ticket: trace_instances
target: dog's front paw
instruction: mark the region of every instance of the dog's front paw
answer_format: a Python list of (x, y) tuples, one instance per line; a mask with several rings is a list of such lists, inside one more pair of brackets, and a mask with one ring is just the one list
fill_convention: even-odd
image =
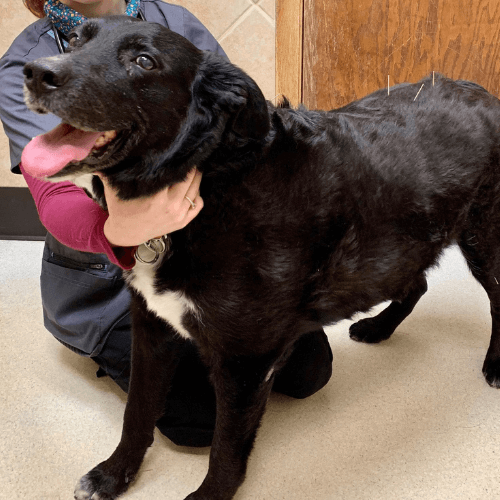
[(377, 343), (388, 339), (392, 334), (394, 330), (382, 324), (375, 318), (365, 318), (351, 325), (349, 331), (350, 338), (356, 341), (366, 343)]
[(488, 356), (485, 360), (482, 371), (484, 376), (486, 380), (489, 385), (495, 388), (500, 388), (500, 359), (489, 359)]
[(132, 474), (122, 473), (115, 473), (105, 472), (105, 461), (97, 466), (84, 476), (80, 480), (75, 488), (74, 495), (75, 500), (113, 500), (126, 491), (129, 485), (134, 478)]

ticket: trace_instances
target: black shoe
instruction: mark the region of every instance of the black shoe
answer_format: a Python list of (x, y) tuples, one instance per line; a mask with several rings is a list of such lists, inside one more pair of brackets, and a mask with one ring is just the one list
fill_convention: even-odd
[(324, 330), (322, 329), (305, 334), (296, 341), (292, 352), (285, 365), (276, 375), (273, 387), (273, 391), (298, 399), (303, 399), (312, 395), (324, 387), (331, 377), (332, 371), (332, 363), (333, 357), (331, 348)]

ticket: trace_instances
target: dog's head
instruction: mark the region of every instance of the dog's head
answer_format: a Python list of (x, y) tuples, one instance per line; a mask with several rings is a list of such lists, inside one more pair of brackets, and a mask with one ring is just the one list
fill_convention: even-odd
[(55, 129), (34, 139), (23, 151), (22, 165), (32, 175), (54, 181), (69, 180), (81, 185), (77, 179), (101, 170), (124, 199), (153, 194), (166, 186), (182, 180), (193, 166), (199, 166), (220, 144), (239, 149), (249, 143), (262, 141), (269, 131), (269, 119), (266, 102), (256, 83), (241, 70), (216, 54), (201, 51), (183, 37), (158, 24), (140, 21), (125, 15), (87, 21), (70, 33), (68, 53), (35, 61), (25, 65), (25, 100), (29, 108), (40, 113), (51, 112), (62, 119), (62, 124)]

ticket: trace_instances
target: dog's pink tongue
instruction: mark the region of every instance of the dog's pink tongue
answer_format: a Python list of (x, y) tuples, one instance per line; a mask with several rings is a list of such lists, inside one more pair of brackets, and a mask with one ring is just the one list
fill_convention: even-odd
[(89, 155), (96, 141), (104, 132), (86, 132), (75, 128), (70, 125), (62, 123), (50, 131), (34, 138), (27, 144), (23, 151), (21, 161), (26, 172), (32, 176), (39, 178), (47, 177), (55, 174), (72, 161), (78, 161), (82, 160)]

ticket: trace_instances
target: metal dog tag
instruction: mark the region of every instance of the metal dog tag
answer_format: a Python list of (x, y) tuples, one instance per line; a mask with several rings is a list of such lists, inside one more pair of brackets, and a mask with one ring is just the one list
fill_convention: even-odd
[(135, 258), (140, 262), (144, 264), (155, 264), (159, 260), (160, 256), (170, 249), (170, 239), (167, 234), (161, 237), (149, 240), (138, 247), (135, 253)]

